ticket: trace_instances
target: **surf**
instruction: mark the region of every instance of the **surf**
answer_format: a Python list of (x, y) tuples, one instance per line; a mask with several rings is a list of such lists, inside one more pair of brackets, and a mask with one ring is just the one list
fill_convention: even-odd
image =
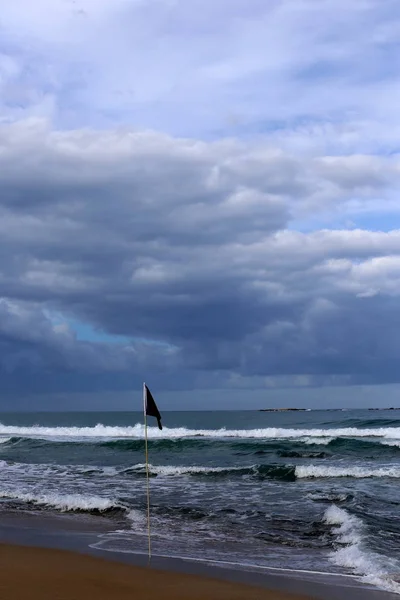
[(351, 514), (346, 510), (333, 504), (326, 511), (323, 519), (325, 523), (332, 525), (336, 548), (331, 554), (331, 561), (336, 565), (350, 569), (361, 577), (365, 582), (395, 593), (400, 594), (400, 584), (393, 579), (395, 573), (399, 571), (400, 565), (396, 560), (381, 555), (371, 550), (368, 545), (368, 529), (360, 518)]
[[(328, 444), (335, 438), (345, 437), (352, 438), (381, 438), (395, 441), (400, 439), (400, 427), (357, 428), (353, 427), (344, 428), (308, 429), (280, 428), (275, 427), (250, 429), (192, 429), (184, 427), (169, 428), (165, 426), (162, 431), (155, 427), (148, 427), (148, 435), (150, 439), (158, 439), (203, 438), (219, 438), (224, 439), (228, 438), (273, 440), (278, 439), (297, 439), (302, 438), (312, 443), (329, 438)], [(100, 423), (91, 427), (66, 427), (22, 426), (5, 425), (0, 422), (0, 437), (27, 437), (71, 441), (90, 439), (104, 440), (123, 439), (144, 439), (144, 425), (138, 423), (132, 426), (108, 426)]]

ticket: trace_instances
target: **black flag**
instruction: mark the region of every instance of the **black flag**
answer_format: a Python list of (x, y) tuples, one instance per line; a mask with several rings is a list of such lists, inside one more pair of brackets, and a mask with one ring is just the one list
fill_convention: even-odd
[(159, 429), (162, 430), (161, 415), (158, 409), (154, 399), (147, 385), (144, 385), (145, 390), (145, 394), (144, 407), (145, 415), (155, 417), (157, 421)]

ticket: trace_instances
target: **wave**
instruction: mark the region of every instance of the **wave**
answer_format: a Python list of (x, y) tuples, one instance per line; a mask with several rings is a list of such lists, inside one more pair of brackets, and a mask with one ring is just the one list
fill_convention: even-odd
[(400, 418), (394, 419), (390, 419), (385, 418), (381, 419), (371, 419), (363, 420), (362, 423), (359, 423), (359, 426), (363, 428), (378, 427), (400, 427)]
[(44, 494), (38, 494), (22, 492), (9, 489), (0, 489), (0, 498), (4, 499), (21, 501), (27, 503), (48, 508), (53, 508), (63, 512), (85, 512), (101, 514), (127, 510), (118, 501), (93, 495), (69, 494), (64, 495), (51, 492)]
[(322, 493), (316, 492), (312, 493), (307, 494), (307, 498), (319, 503), (330, 503), (328, 504), (337, 503), (342, 503), (350, 501), (354, 498), (353, 494), (347, 493), (340, 493), (330, 492)]
[(330, 421), (331, 422), (320, 423), (326, 425), (330, 425), (338, 427), (354, 427), (365, 428), (400, 427), (400, 417), (396, 418), (372, 418), (368, 419), (362, 418), (349, 418), (334, 422)]
[[(228, 475), (233, 473), (240, 474), (250, 473), (254, 467), (229, 467), (231, 468), (219, 467), (193, 466), (176, 466), (170, 465), (162, 466), (156, 466), (149, 464), (148, 466), (150, 474), (156, 475), (167, 476), (192, 475)], [(138, 464), (123, 470), (124, 473), (145, 472), (146, 464)]]
[(333, 531), (337, 548), (331, 555), (331, 560), (337, 565), (350, 569), (361, 577), (365, 582), (395, 593), (400, 594), (400, 584), (394, 580), (393, 574), (399, 571), (400, 566), (397, 561), (391, 559), (386, 556), (379, 555), (368, 548), (368, 531), (361, 519), (332, 504), (324, 514), (324, 523), (334, 526)]
[(400, 440), (389, 440), (385, 441), (381, 441), (382, 445), (387, 446), (393, 448), (399, 448), (400, 450)]
[[(203, 437), (204, 438), (219, 438), (223, 439), (230, 438), (270, 440), (283, 439), (302, 439), (307, 443), (315, 443), (322, 442), (330, 443), (332, 438), (345, 437), (352, 438), (378, 438), (394, 440), (400, 440), (400, 427), (372, 428), (358, 428), (354, 427), (325, 429), (302, 429), (274, 428), (231, 430), (225, 428), (217, 429), (189, 429), (185, 427), (172, 428), (164, 427), (162, 431), (154, 427), (149, 427), (148, 434), (150, 439), (174, 439)], [(39, 426), (25, 427), (0, 424), (0, 436), (40, 438), (69, 441), (80, 441), (90, 439), (96, 440), (131, 439), (144, 439), (144, 426), (140, 424), (127, 427), (98, 424), (92, 427), (47, 427)], [(328, 442), (326, 442), (326, 438), (331, 438)]]
[[(46, 477), (63, 477), (70, 476), (83, 478), (96, 476), (110, 478), (132, 476), (144, 476), (146, 472), (146, 465), (142, 463), (135, 464), (128, 467), (100, 466), (90, 465), (73, 465), (39, 464), (9, 462), (0, 460), (0, 467), (3, 477), (7, 474), (12, 477), (19, 476), (42, 479)], [(261, 478), (279, 479), (289, 481), (295, 481), (295, 467), (291, 465), (269, 464), (258, 464), (232, 467), (193, 465), (156, 465), (148, 464), (150, 476), (157, 477), (186, 476), (212, 477), (249, 476)]]
[(358, 478), (369, 478), (376, 477), (381, 478), (385, 477), (390, 478), (400, 478), (400, 467), (392, 466), (377, 468), (376, 469), (367, 467), (343, 467), (307, 465), (308, 466), (296, 466), (295, 471), (296, 478), (337, 478), (341, 477)]
[[(328, 478), (400, 478), (400, 466), (387, 466), (376, 468), (365, 466), (358, 466), (350, 467), (346, 466), (296, 465), (273, 463), (269, 464), (257, 464), (238, 466), (173, 465), (148, 465), (150, 477), (188, 476), (229, 477), (248, 476), (260, 479), (279, 479), (285, 481), (293, 481), (297, 479)], [(108, 478), (134, 476), (145, 476), (147, 466), (143, 463), (134, 464), (127, 467), (87, 465), (69, 465), (22, 463), (10, 462), (0, 460), (0, 467), (3, 477), (7, 474), (13, 476), (19, 475), (43, 479), (43, 477), (61, 477), (70, 476), (82, 478), (90, 478), (94, 476)]]
[[(143, 452), (144, 448), (144, 439), (120, 439), (104, 441), (90, 438), (82, 439), (73, 437), (67, 439), (60, 436), (59, 438), (55, 437), (49, 438), (37, 436), (28, 437), (16, 436), (9, 438), (0, 439), (0, 444), (4, 444), (8, 447), (17, 446), (20, 448), (29, 448), (34, 449), (47, 447), (56, 448), (63, 448), (70, 447), (72, 442), (76, 446), (87, 447), (89, 445), (100, 447), (111, 448), (123, 451), (138, 451)], [(180, 443), (180, 440), (152, 440), (148, 443), (154, 450), (159, 446), (165, 449)]]
[(374, 447), (378, 448), (381, 450), (385, 451), (384, 445), (393, 444), (393, 445), (398, 444), (400, 445), (400, 439), (399, 441), (387, 439), (388, 438), (383, 439), (375, 437), (371, 438), (365, 437), (358, 438), (344, 437), (336, 437), (329, 442), (328, 446), (332, 449), (332, 448), (339, 449), (345, 449), (346, 451), (353, 450), (357, 451), (362, 450), (370, 451)]
[(291, 450), (278, 450), (277, 453), (279, 457), (286, 458), (304, 458), (321, 459), (326, 458), (329, 454), (322, 452), (302, 452)]
[[(204, 441), (200, 439), (195, 439), (185, 438), (187, 439), (178, 438), (172, 439), (164, 438), (156, 439), (158, 438), (148, 440), (149, 446), (154, 450), (174, 450), (181, 451), (182, 447), (191, 448), (201, 447), (204, 443)], [(101, 441), (97, 444), (102, 447), (106, 447), (124, 451), (143, 451), (144, 447), (144, 439), (116, 439), (114, 440)]]
[[(291, 481), (295, 481), (295, 468), (290, 465), (281, 465), (275, 464), (265, 465), (254, 465), (239, 467), (215, 467), (197, 466), (149, 465), (149, 474), (155, 476), (179, 476), (183, 475), (202, 476), (226, 476), (237, 475), (235, 476), (245, 475), (254, 476), (260, 478), (267, 478)], [(127, 474), (140, 473), (145, 473), (145, 464), (137, 464), (122, 471)]]
[[(185, 438), (157, 438), (149, 440), (149, 449), (151, 454), (167, 452), (176, 453), (206, 449), (215, 453), (227, 450), (235, 455), (239, 455), (256, 457), (263, 456), (300, 459), (324, 459), (337, 454), (345, 456), (351, 454), (359, 456), (367, 456), (371, 459), (394, 456), (400, 452), (400, 440), (373, 438), (300, 438), (283, 439), (225, 438), (187, 437)], [(81, 447), (83, 452), (82, 457), (86, 456), (84, 450), (93, 447), (99, 448), (99, 458), (102, 450), (112, 450), (119, 453), (137, 453), (143, 456), (144, 448), (144, 440), (136, 438), (132, 439), (101, 439), (90, 438), (82, 439), (73, 437), (69, 439), (58, 438), (48, 439), (33, 437), (15, 437), (0, 439), (0, 455), (9, 457), (18, 456), (18, 450), (26, 450), (47, 449), (50, 453), (54, 450), (61, 451), (65, 448), (67, 452), (65, 456), (69, 456), (69, 449), (72, 441), (76, 448)], [(323, 441), (323, 448), (319, 445)]]
[(328, 445), (332, 442), (334, 438), (328, 436), (326, 437), (313, 437), (299, 438), (299, 440), (298, 441), (302, 442), (308, 445)]
[(388, 455), (397, 455), (400, 449), (400, 440), (395, 440), (376, 438), (333, 438), (326, 448), (333, 453), (358, 455), (362, 454), (367, 455), (371, 458), (376, 458)]

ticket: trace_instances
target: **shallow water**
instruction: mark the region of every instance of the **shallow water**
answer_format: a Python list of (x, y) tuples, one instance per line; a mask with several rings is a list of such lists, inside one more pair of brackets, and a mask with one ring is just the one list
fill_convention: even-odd
[[(163, 412), (164, 430), (149, 427), (149, 447), (153, 552), (158, 554), (237, 562), (253, 565), (355, 574), (390, 591), (400, 593), (400, 527), (398, 487), (400, 476), (400, 411), (322, 411), (279, 413), (246, 411), (242, 412)], [(110, 524), (112, 530), (102, 534), (98, 543), (102, 549), (129, 552), (147, 552), (146, 498), (143, 429), (140, 413), (86, 413), (22, 414), (0, 415), (0, 511), (87, 512)]]

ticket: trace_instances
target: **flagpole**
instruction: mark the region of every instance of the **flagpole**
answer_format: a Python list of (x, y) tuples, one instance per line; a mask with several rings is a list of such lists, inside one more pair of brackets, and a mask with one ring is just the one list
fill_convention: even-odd
[(146, 470), (147, 504), (147, 514), (148, 536), (148, 559), (150, 564), (151, 556), (151, 542), (150, 519), (150, 496), (149, 475), (148, 452), (148, 445), (147, 426), (146, 403), (146, 392), (145, 383), (143, 383), (143, 391), (144, 413), (145, 437), (145, 458)]

